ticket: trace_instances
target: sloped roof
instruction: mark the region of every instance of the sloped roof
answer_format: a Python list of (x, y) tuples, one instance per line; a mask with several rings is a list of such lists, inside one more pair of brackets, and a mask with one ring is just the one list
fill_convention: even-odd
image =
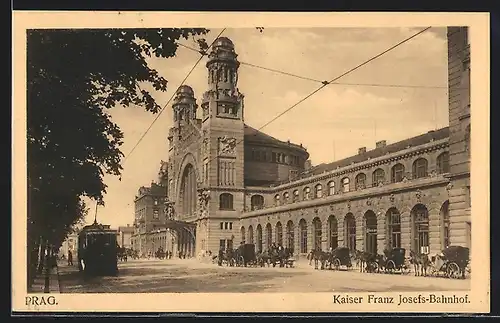
[(382, 156), (389, 153), (394, 153), (405, 149), (409, 146), (414, 147), (422, 145), (431, 141), (431, 140), (441, 140), (449, 137), (449, 126), (438, 130), (428, 132), (418, 136), (410, 138), (382, 147), (367, 151), (364, 153), (352, 156), (341, 160), (335, 161), (331, 163), (318, 165), (307, 171), (307, 175), (310, 176), (320, 174), (326, 171), (330, 171), (335, 169), (338, 167), (344, 167), (349, 165), (352, 163), (359, 163), (364, 161)]
[(296, 144), (289, 142), (282, 141), (278, 139), (264, 133), (244, 123), (244, 138), (245, 142), (259, 143), (266, 145), (274, 145), (278, 146), (291, 147), (302, 150), (305, 152), (308, 150), (306, 148)]

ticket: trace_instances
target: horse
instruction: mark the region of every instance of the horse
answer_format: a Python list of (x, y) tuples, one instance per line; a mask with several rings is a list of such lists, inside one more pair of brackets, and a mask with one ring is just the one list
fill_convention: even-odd
[(257, 263), (260, 267), (264, 267), (266, 264), (269, 265), (270, 257), (267, 251), (262, 251), (256, 255)]
[(355, 250), (354, 251), (354, 256), (356, 264), (356, 268), (359, 268), (360, 272), (364, 272), (366, 269), (366, 265), (369, 259), (370, 255), (369, 253), (363, 251)]
[(415, 272), (415, 276), (427, 276), (427, 269), (429, 266), (430, 262), (429, 258), (427, 254), (417, 253), (412, 250), (410, 252), (410, 263), (413, 264)]

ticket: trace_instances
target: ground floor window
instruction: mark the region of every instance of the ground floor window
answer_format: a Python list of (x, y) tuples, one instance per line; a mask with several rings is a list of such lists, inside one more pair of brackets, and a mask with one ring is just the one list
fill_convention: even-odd
[(300, 230), (300, 252), (302, 253), (306, 253), (308, 252), (307, 247), (307, 225), (304, 219), (302, 219), (299, 224)]

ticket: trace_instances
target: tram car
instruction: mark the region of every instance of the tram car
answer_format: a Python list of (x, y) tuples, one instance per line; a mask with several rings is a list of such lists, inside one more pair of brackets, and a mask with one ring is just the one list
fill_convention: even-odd
[(86, 275), (95, 276), (114, 276), (118, 274), (118, 257), (117, 230), (110, 229), (110, 225), (105, 225), (94, 223), (94, 224), (86, 226), (78, 233), (78, 263), (79, 271)]

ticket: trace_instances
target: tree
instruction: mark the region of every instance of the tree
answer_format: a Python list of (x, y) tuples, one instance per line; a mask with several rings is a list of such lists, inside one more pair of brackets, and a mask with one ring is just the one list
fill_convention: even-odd
[(120, 150), (123, 134), (118, 126), (110, 118), (106, 111), (116, 105), (139, 107), (156, 114), (161, 108), (148, 91), (141, 88), (140, 83), (149, 83), (157, 91), (167, 91), (167, 80), (156, 71), (147, 65), (146, 58), (153, 56), (167, 58), (174, 57), (178, 47), (177, 40), (207, 34), (207, 29), (86, 29), (82, 30), (30, 30), (27, 34), (27, 117), (28, 199), (28, 246), (30, 256), (27, 263), (32, 263), (41, 244), (49, 243), (58, 247), (71, 229), (85, 214), (86, 207), (81, 198), (87, 196), (102, 204), (106, 186), (103, 182), (104, 173), (120, 175), (122, 154)]

